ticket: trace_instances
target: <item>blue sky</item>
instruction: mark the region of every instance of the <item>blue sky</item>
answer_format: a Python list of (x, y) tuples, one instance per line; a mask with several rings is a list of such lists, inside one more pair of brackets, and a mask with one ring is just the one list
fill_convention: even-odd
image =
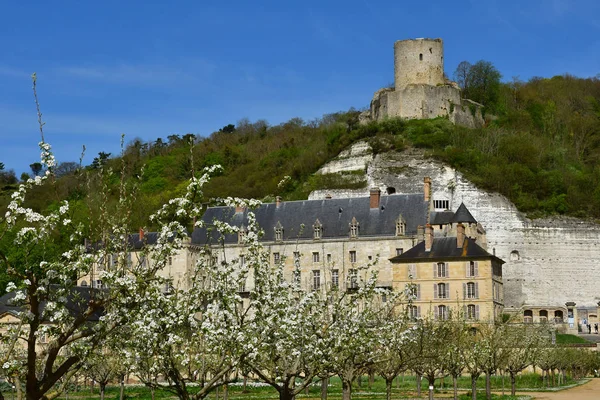
[(445, 44), (445, 72), (451, 76), (460, 61), (491, 61), (508, 81), (514, 76), (526, 80), (534, 76), (548, 77), (565, 73), (588, 78), (600, 74), (600, 0), (385, 1), (381, 0), (341, 1), (148, 1), (42, 1), (20, 2), (4, 0), (0, 4), (0, 161), (19, 173), (29, 170), (29, 164), (38, 160), (38, 132), (30, 78), (32, 71), (38, 74), (38, 91), (45, 122), (46, 140), (52, 144), (59, 161), (78, 161), (82, 145), (87, 145), (85, 165), (100, 151), (118, 153), (121, 132), (126, 134), (126, 142), (138, 137), (149, 141), (172, 134), (192, 133), (206, 135), (242, 118), (265, 119), (274, 125), (294, 117), (310, 120), (332, 112), (367, 106), (375, 90), (393, 81), (393, 41), (418, 37), (441, 37)]

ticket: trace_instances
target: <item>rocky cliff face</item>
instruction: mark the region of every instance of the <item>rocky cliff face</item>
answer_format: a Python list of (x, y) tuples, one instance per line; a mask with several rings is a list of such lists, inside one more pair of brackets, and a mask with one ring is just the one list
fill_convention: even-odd
[(504, 196), (479, 189), (451, 167), (425, 157), (422, 151), (410, 150), (399, 153), (393, 152), (373, 156), (367, 143), (362, 142), (356, 144), (322, 168), (328, 173), (356, 170), (366, 170), (368, 186), (363, 190), (321, 190), (311, 193), (310, 199), (324, 198), (327, 193), (335, 197), (351, 197), (368, 195), (369, 188), (378, 186), (383, 192), (410, 193), (422, 193), (424, 176), (432, 177), (433, 200), (448, 200), (453, 211), (463, 202), (487, 231), (488, 250), (507, 262), (503, 269), (505, 293), (505, 306), (509, 309), (531, 306), (560, 307), (568, 301), (575, 301), (578, 307), (595, 307), (600, 297), (600, 225), (578, 219), (561, 217), (531, 220), (517, 210), (515, 206)]

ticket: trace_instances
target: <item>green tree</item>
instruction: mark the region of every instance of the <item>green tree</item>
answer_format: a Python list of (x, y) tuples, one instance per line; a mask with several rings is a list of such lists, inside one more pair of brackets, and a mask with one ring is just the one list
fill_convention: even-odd
[(42, 164), (39, 162), (35, 162), (31, 164), (30, 163), (30, 168), (34, 176), (38, 176), (42, 170)]

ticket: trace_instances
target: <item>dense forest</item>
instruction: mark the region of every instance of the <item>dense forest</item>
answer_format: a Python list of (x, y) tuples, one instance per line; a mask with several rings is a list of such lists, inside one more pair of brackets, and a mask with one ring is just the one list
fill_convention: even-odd
[[(277, 194), (287, 200), (304, 199), (312, 190), (320, 188), (359, 188), (367, 184), (363, 175), (314, 175), (318, 168), (356, 140), (367, 139), (375, 152), (404, 149), (411, 146), (427, 149), (428, 154), (455, 167), (480, 187), (505, 194), (521, 210), (534, 217), (556, 214), (600, 218), (600, 81), (599, 77), (584, 79), (567, 75), (501, 83), (499, 74), (490, 63), (480, 62), (473, 65), (461, 63), (462, 78), (458, 79), (467, 97), (486, 103), (487, 126), (478, 130), (453, 126), (447, 119), (402, 121), (397, 119), (360, 126), (357, 110), (328, 114), (311, 122), (295, 118), (273, 127), (263, 120), (253, 122), (242, 120), (224, 127), (206, 137), (173, 135), (150, 142), (135, 139), (123, 146), (122, 154), (115, 156), (101, 152), (88, 167), (69, 162), (58, 165), (56, 182), (40, 189), (29, 205), (39, 210), (57, 206), (60, 199), (68, 199), (75, 205), (92, 200), (96, 190), (118, 191), (119, 171), (124, 171), (131, 188), (137, 190), (136, 203), (131, 218), (132, 231), (141, 226), (150, 228), (147, 216), (165, 200), (182, 191), (191, 174), (211, 165), (220, 164), (225, 170), (210, 182), (205, 192), (206, 198), (229, 196), (248, 197), (270, 200)], [(0, 163), (0, 207), (5, 207), (16, 185), (17, 178)], [(113, 177), (99, 176), (98, 171), (115, 170)], [(32, 174), (44, 173), (33, 163)], [(74, 215), (83, 219), (89, 215)]]

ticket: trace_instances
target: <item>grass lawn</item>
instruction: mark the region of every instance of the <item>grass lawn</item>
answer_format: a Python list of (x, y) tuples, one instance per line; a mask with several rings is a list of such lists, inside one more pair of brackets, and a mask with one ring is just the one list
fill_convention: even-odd
[(574, 344), (591, 343), (591, 342), (583, 338), (576, 335), (568, 334), (563, 334), (557, 333), (556, 336), (556, 343), (559, 344)]
[[(278, 393), (269, 386), (249, 384), (244, 394), (240, 383), (229, 385), (228, 392), (228, 399), (237, 400), (278, 399)], [(381, 400), (385, 399), (385, 381), (378, 376), (369, 388), (367, 377), (363, 377), (360, 387), (357, 381), (353, 388), (353, 398), (360, 399), (366, 399)], [(393, 398), (416, 398), (416, 379), (413, 375), (400, 376), (394, 383), (393, 392)], [(524, 374), (517, 377), (517, 390), (527, 389), (541, 391), (545, 389), (541, 376), (537, 374)], [(151, 399), (150, 389), (137, 385), (126, 385), (125, 394), (127, 399)], [(435, 386), (436, 397), (452, 397), (452, 382), (450, 378), (445, 378), (444, 382), (437, 380)], [(98, 385), (93, 392), (88, 388), (68, 393), (70, 399), (80, 398), (99, 399)], [(504, 388), (506, 393), (510, 392), (510, 379), (505, 376), (504, 383), (501, 376), (492, 376), (492, 390), (499, 392)], [(335, 376), (330, 381), (328, 396), (333, 399), (341, 399), (341, 381)], [(304, 393), (296, 397), (306, 400), (320, 399), (320, 383), (316, 382), (309, 389), (308, 394)], [(109, 386), (105, 395), (105, 399), (119, 399), (119, 386)], [(459, 379), (458, 386), (463, 392), (470, 390), (470, 378), (466, 376)], [(155, 399), (176, 398), (169, 391), (155, 391)], [(486, 384), (483, 377), (478, 380), (478, 387), (482, 392), (478, 398), (485, 398), (484, 388)], [(218, 394), (214, 392), (209, 395), (207, 399), (223, 399), (223, 393), (222, 388)], [(422, 398), (427, 398), (427, 382), (422, 381)], [(494, 399), (517, 399), (510, 396), (503, 396), (495, 395)], [(575, 381), (569, 380), (565, 385), (573, 385)], [(461, 398), (470, 399), (464, 392)], [(66, 399), (65, 393), (59, 398)], [(519, 397), (523, 400), (528, 397)], [(4, 395), (7, 399), (11, 397)]]

